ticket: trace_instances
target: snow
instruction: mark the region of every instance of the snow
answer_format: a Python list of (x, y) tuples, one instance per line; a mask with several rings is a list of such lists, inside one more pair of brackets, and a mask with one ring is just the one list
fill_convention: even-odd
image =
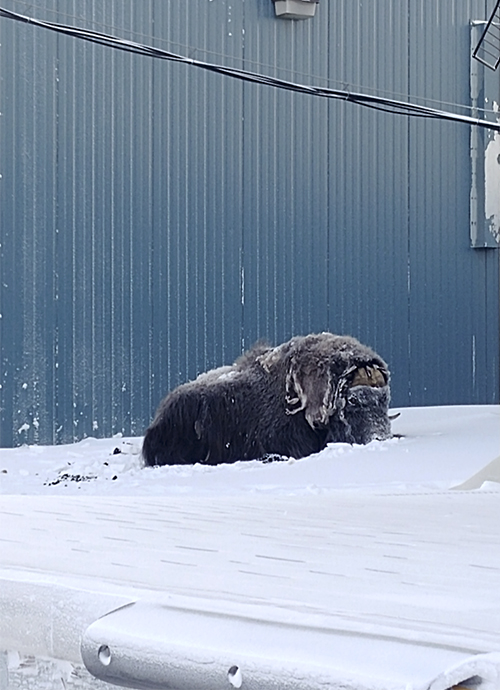
[[(0, 651), (0, 688), (84, 690), (109, 687), (104, 680), (151, 689), (171, 682), (175, 688), (265, 687), (278, 684), (282, 689), (331, 687), (359, 689), (445, 690), (470, 678), (484, 690), (500, 689), (500, 406), (459, 406), (392, 410), (394, 439), (361, 446), (335, 444), (308, 458), (269, 463), (241, 461), (232, 465), (143, 468), (140, 438), (89, 439), (67, 446), (0, 449)], [(82, 662), (82, 653), (87, 667), (103, 681), (92, 679)]]
[(321, 452), (307, 458), (266, 464), (258, 461), (237, 462), (231, 465), (207, 466), (202, 465), (144, 468), (140, 454), (142, 439), (117, 437), (101, 440), (92, 438), (67, 446), (31, 446), (0, 450), (0, 494), (30, 495), (35, 494), (78, 495), (165, 495), (186, 494), (193, 495), (249, 493), (260, 492), (291, 495), (346, 489), (360, 491), (387, 489), (447, 489), (468, 479), (500, 454), (500, 408), (496, 406), (407, 408), (391, 410), (391, 414), (400, 414), (392, 423), (393, 433), (402, 437), (381, 442), (375, 441), (365, 446), (333, 444)]

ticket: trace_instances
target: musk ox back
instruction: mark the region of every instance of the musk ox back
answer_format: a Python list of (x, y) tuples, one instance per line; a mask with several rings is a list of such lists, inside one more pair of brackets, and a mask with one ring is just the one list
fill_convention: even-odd
[(297, 337), (274, 348), (259, 343), (232, 364), (200, 375), (196, 380), (179, 386), (165, 397), (145, 435), (143, 446), (143, 455), (146, 465), (165, 465), (202, 463), (211, 465), (260, 458), (270, 454), (300, 458), (321, 450), (330, 442), (367, 443), (374, 439), (384, 440), (390, 436), (389, 403), (389, 373), (386, 363), (372, 350), (351, 337), (323, 333)]

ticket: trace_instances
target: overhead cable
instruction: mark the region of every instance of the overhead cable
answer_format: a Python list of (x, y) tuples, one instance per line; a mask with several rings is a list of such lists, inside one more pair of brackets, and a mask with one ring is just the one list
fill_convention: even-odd
[(494, 122), (481, 118), (463, 115), (393, 99), (351, 91), (347, 89), (334, 89), (325, 87), (305, 85), (241, 69), (201, 61), (158, 48), (107, 34), (63, 24), (41, 20), (11, 11), (0, 7), (0, 16), (39, 27), (96, 44), (126, 52), (188, 65), (243, 81), (309, 95), (346, 101), (390, 113), (415, 117), (453, 121), (489, 129), (500, 132), (500, 122)]

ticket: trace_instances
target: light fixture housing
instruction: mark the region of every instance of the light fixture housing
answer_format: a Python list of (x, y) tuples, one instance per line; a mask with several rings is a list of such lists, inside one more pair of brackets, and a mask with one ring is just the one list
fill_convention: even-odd
[(275, 7), (276, 16), (285, 19), (305, 19), (313, 17), (315, 14), (317, 5), (320, 0), (273, 0)]

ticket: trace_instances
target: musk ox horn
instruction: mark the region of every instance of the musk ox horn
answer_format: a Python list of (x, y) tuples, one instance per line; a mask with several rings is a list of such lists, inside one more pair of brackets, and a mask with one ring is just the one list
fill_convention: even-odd
[(303, 410), (307, 421), (312, 428), (326, 425), (333, 411), (333, 403), (334, 391), (331, 373), (329, 369), (324, 367), (322, 361), (311, 366), (303, 363), (302, 358), (293, 357), (286, 378), (285, 398), (286, 404), (286, 414), (295, 414)]
[(143, 446), (143, 457), (147, 465), (184, 464), (200, 463), (213, 464), (278, 455), (299, 458), (319, 451), (331, 442), (366, 443), (391, 436), (388, 409), (390, 399), (389, 372), (386, 363), (372, 350), (352, 337), (322, 333), (296, 337), (274, 348), (261, 343), (253, 347), (231, 365), (207, 372), (194, 381), (179, 386), (165, 397), (145, 435)]
[(379, 367), (376, 365), (368, 365), (366, 366), (359, 367), (354, 371), (354, 375), (349, 385), (350, 388), (360, 385), (375, 387), (382, 387), (386, 385), (387, 381)]

